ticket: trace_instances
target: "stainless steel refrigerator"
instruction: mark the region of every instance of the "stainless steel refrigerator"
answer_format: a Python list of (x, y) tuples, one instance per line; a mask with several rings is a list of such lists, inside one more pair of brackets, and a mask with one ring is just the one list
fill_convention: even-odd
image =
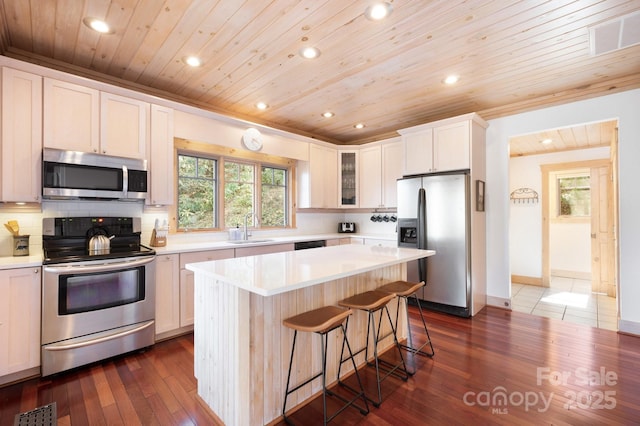
[(398, 246), (436, 250), (436, 255), (407, 264), (408, 281), (425, 281), (426, 285), (418, 296), (425, 302), (421, 304), (428, 308), (466, 317), (471, 315), (471, 301), (470, 202), (470, 178), (467, 172), (452, 173), (402, 178), (397, 181), (398, 207)]

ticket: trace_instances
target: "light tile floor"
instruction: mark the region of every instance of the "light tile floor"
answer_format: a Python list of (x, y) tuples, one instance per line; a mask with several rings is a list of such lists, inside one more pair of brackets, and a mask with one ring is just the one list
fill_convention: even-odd
[(602, 294), (595, 294), (591, 292), (591, 281), (559, 277), (551, 277), (550, 288), (512, 283), (512, 310), (557, 319), (574, 323), (590, 325), (594, 327), (612, 330), (617, 330), (617, 308), (616, 299)]

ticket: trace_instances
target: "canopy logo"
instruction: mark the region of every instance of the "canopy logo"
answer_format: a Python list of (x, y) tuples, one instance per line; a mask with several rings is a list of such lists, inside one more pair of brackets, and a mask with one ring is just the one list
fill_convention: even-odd
[[(592, 370), (582, 367), (577, 368), (573, 371), (554, 371), (548, 367), (538, 367), (536, 371), (536, 386), (542, 386), (548, 384), (554, 387), (564, 387), (569, 386), (574, 389), (568, 389), (563, 392), (524, 391), (517, 391), (509, 392), (504, 386), (497, 386), (493, 390), (480, 392), (468, 391), (463, 396), (463, 402), (469, 406), (477, 406), (490, 409), (493, 414), (508, 414), (509, 407), (524, 407), (525, 413), (534, 410), (540, 413), (546, 412), (549, 408), (554, 397), (559, 394), (564, 400), (563, 409), (614, 409), (616, 405), (616, 391), (608, 388), (618, 384), (618, 376), (616, 372), (607, 370), (604, 366), (597, 370)], [(575, 390), (575, 386), (582, 386), (583, 390)]]

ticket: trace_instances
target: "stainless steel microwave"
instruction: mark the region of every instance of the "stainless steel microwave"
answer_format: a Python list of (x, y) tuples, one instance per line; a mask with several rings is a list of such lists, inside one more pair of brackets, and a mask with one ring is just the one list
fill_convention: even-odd
[(42, 191), (43, 199), (80, 199), (84, 198), (134, 200), (145, 199), (147, 192), (147, 162), (144, 160), (48, 148), (43, 149)]

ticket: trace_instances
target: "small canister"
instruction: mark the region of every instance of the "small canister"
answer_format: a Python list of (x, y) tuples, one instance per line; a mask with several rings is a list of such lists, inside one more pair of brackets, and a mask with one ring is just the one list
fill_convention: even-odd
[(13, 256), (29, 256), (29, 235), (13, 235)]

